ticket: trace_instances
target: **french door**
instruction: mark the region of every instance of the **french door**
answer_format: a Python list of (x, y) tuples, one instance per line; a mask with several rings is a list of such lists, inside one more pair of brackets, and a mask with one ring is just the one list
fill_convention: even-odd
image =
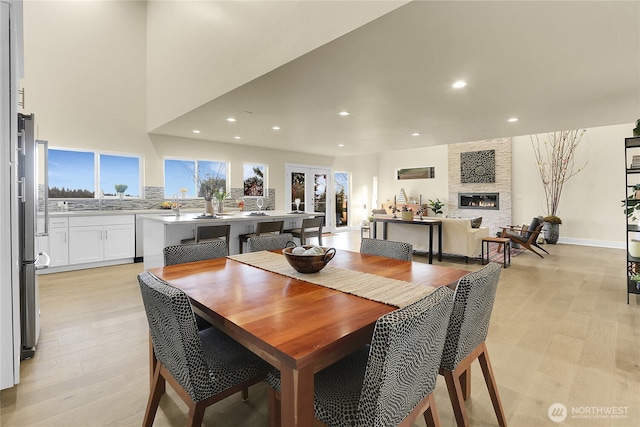
[(333, 231), (335, 218), (326, 212), (333, 212), (333, 190), (331, 169), (326, 167), (306, 165), (290, 164), (285, 164), (285, 171), (286, 178), (285, 185), (285, 205), (287, 210), (296, 210), (296, 199), (300, 199), (298, 210), (306, 212), (321, 212), (325, 213), (325, 223), (324, 228), (328, 231)]

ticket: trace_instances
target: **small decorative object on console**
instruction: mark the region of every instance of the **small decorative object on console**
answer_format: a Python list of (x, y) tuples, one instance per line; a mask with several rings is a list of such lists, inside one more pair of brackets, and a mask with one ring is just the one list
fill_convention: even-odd
[(402, 210), (402, 220), (411, 221), (413, 220), (414, 216), (412, 209), (405, 206), (404, 206)]

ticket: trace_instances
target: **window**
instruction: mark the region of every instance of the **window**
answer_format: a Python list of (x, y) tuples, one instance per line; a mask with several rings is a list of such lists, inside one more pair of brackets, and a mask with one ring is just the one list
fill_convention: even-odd
[(141, 176), (140, 157), (103, 154), (87, 151), (67, 150), (50, 148), (48, 152), (48, 174), (49, 186), (48, 190), (50, 198), (91, 198), (100, 197), (100, 188), (106, 197), (116, 197), (116, 185), (127, 186), (124, 195), (128, 197), (140, 197), (141, 189)]
[(124, 189), (123, 193), (125, 197), (140, 197), (140, 158), (134, 157), (111, 155), (101, 154), (99, 158), (100, 182), (100, 187), (104, 193), (104, 196), (116, 196), (117, 192), (116, 185)]
[(179, 195), (185, 198), (192, 198), (201, 197), (198, 184), (204, 181), (210, 182), (215, 188), (227, 188), (227, 170), (228, 172), (227, 162), (219, 161), (191, 160), (169, 159), (164, 159), (165, 193), (165, 197), (169, 198), (174, 195)]
[(253, 164), (245, 163), (243, 166), (243, 174), (244, 196), (249, 197), (263, 197), (267, 195), (265, 189), (266, 185), (265, 176), (266, 166), (261, 164)]

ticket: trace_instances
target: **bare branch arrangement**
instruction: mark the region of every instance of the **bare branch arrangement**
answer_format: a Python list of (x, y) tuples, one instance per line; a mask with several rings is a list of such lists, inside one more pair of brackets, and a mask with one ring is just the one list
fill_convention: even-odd
[(572, 177), (584, 169), (588, 161), (576, 168), (575, 159), (575, 152), (586, 130), (585, 128), (580, 130), (567, 130), (554, 132), (547, 135), (547, 139), (540, 140), (538, 135), (531, 135), (531, 140), (534, 151), (536, 162), (546, 197), (547, 211), (547, 215), (552, 216), (556, 216), (557, 211), (564, 183)]

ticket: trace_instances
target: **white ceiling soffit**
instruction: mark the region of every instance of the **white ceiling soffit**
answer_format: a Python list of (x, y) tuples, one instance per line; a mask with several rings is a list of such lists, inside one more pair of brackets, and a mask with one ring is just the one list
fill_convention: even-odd
[[(579, 1), (563, 2), (434, 2), (420, 1), (407, 4), (357, 29), (231, 91), (156, 129), (154, 133), (239, 144), (340, 156), (545, 132), (563, 129), (631, 123), (640, 117), (640, 2)], [(450, 85), (459, 78), (468, 82), (465, 88), (456, 91)], [(338, 116), (341, 110), (350, 111), (350, 116)], [(512, 117), (521, 118), (517, 123), (507, 122)], [(232, 123), (225, 121), (229, 116), (237, 119)]]
[(147, 4), (147, 128), (153, 129), (274, 69), (406, 3), (406, 0), (365, 1), (233, 1), (150, 0)]

